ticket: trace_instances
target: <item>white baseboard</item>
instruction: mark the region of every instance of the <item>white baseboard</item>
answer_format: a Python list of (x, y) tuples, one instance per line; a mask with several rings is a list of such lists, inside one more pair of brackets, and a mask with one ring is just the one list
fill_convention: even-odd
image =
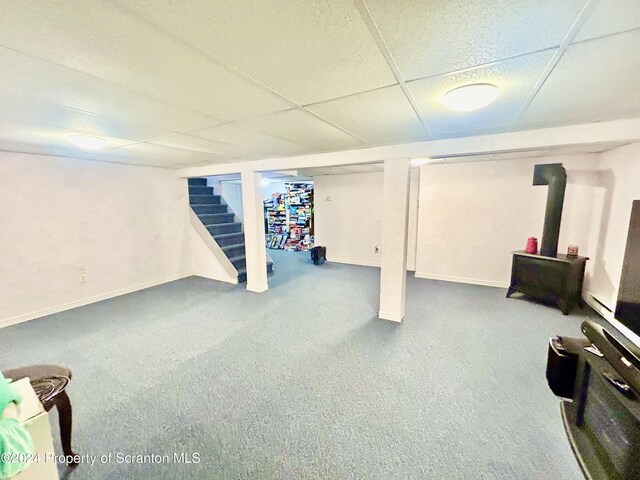
[(0, 320), (0, 328), (2, 328), (42, 317), (97, 302), (152, 287), (184, 278), (192, 276), (192, 272), (167, 277), (159, 280), (155, 280), (105, 293), (50, 307), (36, 311)]
[[(327, 258), (328, 262), (338, 263), (343, 264), (361, 266), (380, 268), (381, 266), (379, 262), (378, 263), (365, 261), (351, 260), (336, 258)], [(415, 271), (415, 265), (407, 265), (407, 271)]]
[(421, 272), (416, 272), (415, 277), (419, 278), (437, 280), (459, 283), (478, 285), (494, 287), (501, 288), (508, 288), (509, 284), (505, 282), (498, 282), (489, 280), (475, 279), (461, 277), (449, 276), (425, 273)]
[(224, 282), (224, 283), (235, 284), (237, 285), (238, 283), (237, 277), (230, 279), (221, 277), (217, 277), (204, 272), (193, 272), (192, 275), (213, 280)]
[(613, 320), (613, 312), (601, 304), (591, 292), (588, 291), (583, 293), (583, 298), (586, 303), (597, 313), (605, 319), (609, 321)]
[(380, 268), (380, 264), (372, 262), (355, 260), (350, 260), (338, 258), (330, 257), (332, 258), (327, 258), (327, 261), (333, 263), (338, 263), (343, 264), (360, 266), (373, 267)]

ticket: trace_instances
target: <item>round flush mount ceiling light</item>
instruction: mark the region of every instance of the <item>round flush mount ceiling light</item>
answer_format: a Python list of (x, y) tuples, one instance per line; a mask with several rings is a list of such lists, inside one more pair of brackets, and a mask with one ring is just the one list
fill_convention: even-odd
[(498, 88), (490, 84), (473, 84), (456, 88), (446, 93), (441, 99), (444, 106), (454, 111), (465, 112), (476, 110), (482, 108), (491, 103), (498, 97), (499, 93)]
[(83, 149), (94, 150), (100, 149), (106, 147), (108, 142), (105, 139), (97, 137), (82, 135), (71, 135), (68, 137), (68, 141), (75, 146)]

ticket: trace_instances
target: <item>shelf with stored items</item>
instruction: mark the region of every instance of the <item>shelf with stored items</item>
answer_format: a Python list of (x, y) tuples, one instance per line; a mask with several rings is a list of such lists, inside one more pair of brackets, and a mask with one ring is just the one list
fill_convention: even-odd
[(307, 250), (313, 247), (313, 184), (302, 182), (285, 183), (285, 193), (274, 193), (268, 198), (264, 200), (265, 212), (265, 225), (266, 243), (268, 248), (291, 250)]

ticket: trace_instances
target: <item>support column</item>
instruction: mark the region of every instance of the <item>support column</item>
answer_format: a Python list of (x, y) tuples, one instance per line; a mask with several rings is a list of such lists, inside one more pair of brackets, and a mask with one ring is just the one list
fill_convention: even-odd
[(260, 293), (268, 290), (267, 276), (266, 253), (264, 230), (264, 217), (261, 181), (262, 174), (253, 170), (246, 170), (241, 172), (243, 212), (247, 281), (246, 290)]
[(404, 316), (405, 304), (407, 249), (409, 201), (410, 167), (408, 158), (399, 160), (385, 160), (384, 165), (383, 212), (380, 294), (380, 306), (378, 316), (382, 319), (401, 322)]

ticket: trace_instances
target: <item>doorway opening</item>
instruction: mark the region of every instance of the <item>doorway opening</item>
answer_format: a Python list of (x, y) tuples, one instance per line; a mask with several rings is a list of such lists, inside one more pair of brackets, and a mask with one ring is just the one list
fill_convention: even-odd
[(264, 178), (263, 181), (265, 237), (266, 247), (272, 250), (282, 250), (292, 252), (308, 251), (314, 247), (314, 186), (312, 181), (304, 181), (296, 180), (286, 181)]

